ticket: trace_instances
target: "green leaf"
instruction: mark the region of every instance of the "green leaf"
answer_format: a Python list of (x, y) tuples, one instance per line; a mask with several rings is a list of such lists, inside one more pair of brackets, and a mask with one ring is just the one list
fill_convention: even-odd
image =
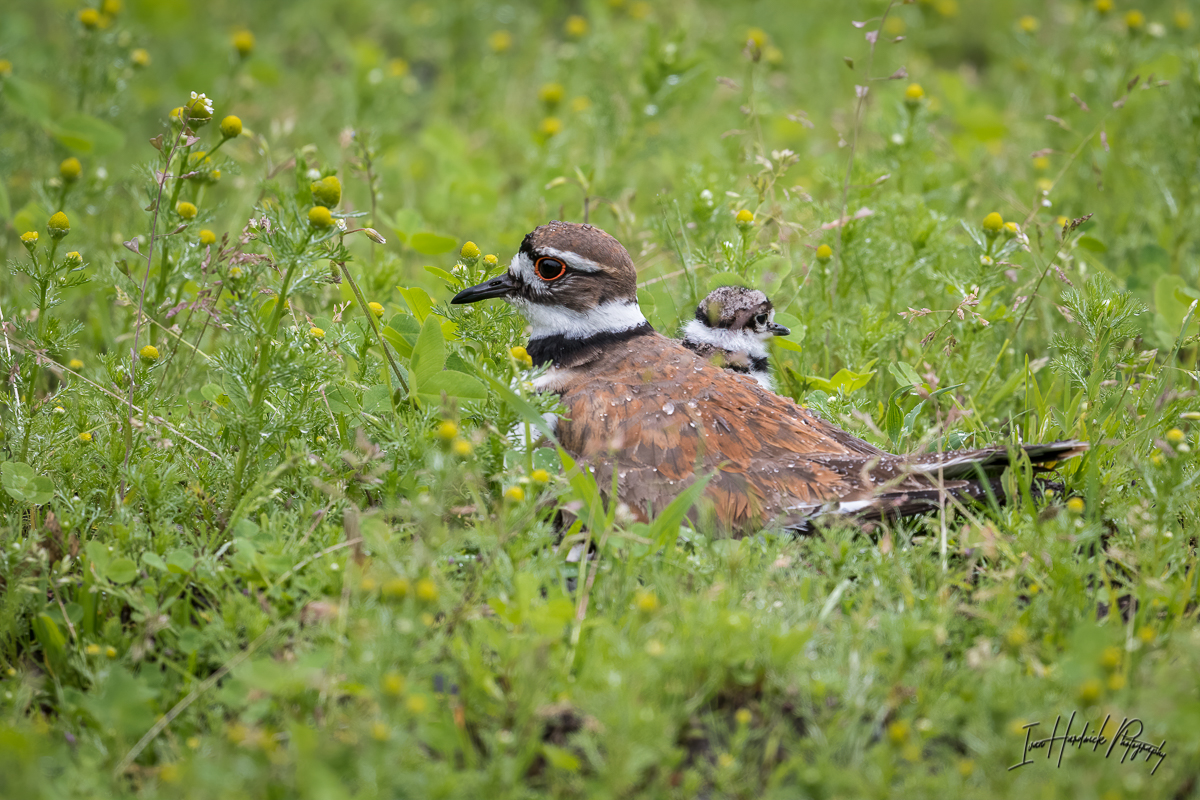
[(187, 573), (191, 571), (195, 564), (196, 559), (190, 551), (182, 549), (175, 549), (168, 553), (167, 558), (167, 566), (170, 572), (177, 573)]
[(808, 376), (804, 379), (811, 383), (812, 388), (819, 389), (830, 393), (840, 390), (850, 393), (866, 386), (874, 375), (875, 371), (860, 374), (842, 368), (831, 378), (827, 380), (816, 376)]
[(107, 566), (106, 571), (106, 577), (114, 583), (123, 585), (131, 582), (137, 578), (139, 574), (136, 565), (133, 560), (127, 557), (119, 557), (110, 562)]
[(50, 479), (36, 474), (29, 465), (19, 462), (4, 462), (0, 467), (0, 482), (6, 492), (15, 500), (33, 505), (40, 505), (50, 501), (54, 494), (54, 486)]
[(417, 287), (406, 288), (397, 286), (397, 288), (419, 323), (423, 324), (431, 311), (433, 303), (427, 292)]
[(57, 669), (61, 669), (62, 663), (65, 659), (65, 650), (66, 640), (61, 630), (52, 617), (47, 614), (43, 613), (36, 616), (32, 625), (35, 636), (49, 660)]
[(6, 220), (10, 218), (12, 214), (10, 199), (8, 193), (3, 181), (0, 181), (0, 220)]
[(124, 145), (125, 135), (121, 130), (99, 119), (83, 113), (77, 113), (58, 121), (50, 126), (52, 135), (61, 143), (71, 149), (88, 154), (101, 155), (117, 151)]
[(721, 272), (713, 275), (706, 279), (705, 284), (706, 290), (710, 292), (722, 286), (741, 286), (748, 287), (751, 285), (745, 278), (738, 274), (733, 272)]
[(440, 402), (441, 393), (445, 392), (450, 397), (481, 400), (487, 397), (486, 389), (480, 381), (473, 377), (464, 373), (450, 370), (445, 370), (432, 375), (426, 380), (418, 383), (417, 394), (428, 402)]
[(457, 244), (457, 240), (451, 237), (425, 232), (414, 234), (409, 241), (409, 245), (418, 252), (424, 255), (440, 255), (454, 250)]
[(671, 550), (676, 542), (679, 528), (688, 513), (696, 504), (715, 473), (710, 473), (696, 479), (693, 483), (680, 493), (663, 510), (658, 510), (650, 526), (648, 538), (656, 543), (656, 550), (665, 547)]
[(923, 381), (913, 367), (907, 363), (902, 361), (889, 364), (889, 371), (901, 386), (919, 386), (923, 385)]
[(1086, 250), (1097, 253), (1106, 253), (1108, 249), (1104, 243), (1092, 236), (1084, 235), (1078, 238), (1077, 242), (1078, 246)]
[(153, 552), (146, 552), (142, 554), (142, 559), (143, 563), (164, 572), (168, 570), (168, 567), (166, 563), (160, 556)]
[(570, 772), (577, 772), (580, 768), (581, 764), (579, 759), (569, 750), (549, 744), (542, 744), (542, 750), (547, 762), (554, 767), (558, 769)]
[(4, 82), (4, 97), (6, 105), (11, 109), (43, 127), (49, 125), (49, 115), (51, 90), (47, 87), (10, 76)]
[(429, 382), (435, 374), (442, 371), (446, 358), (445, 345), (440, 324), (434, 316), (426, 317), (412, 354), (409, 369), (416, 387), (422, 386)]
[(456, 281), (453, 275), (445, 270), (432, 266), (424, 266), (424, 270), (438, 278), (448, 283), (453, 285)]
[(205, 399), (221, 407), (227, 407), (230, 403), (230, 397), (224, 392), (223, 387), (216, 384), (211, 383), (201, 387), (201, 393)]
[(358, 414), (359, 404), (353, 392), (342, 386), (334, 386), (325, 388), (325, 396), (331, 410), (336, 414)]
[(376, 413), (390, 409), (390, 392), (387, 385), (380, 384), (369, 388), (363, 393), (362, 410), (367, 413)]

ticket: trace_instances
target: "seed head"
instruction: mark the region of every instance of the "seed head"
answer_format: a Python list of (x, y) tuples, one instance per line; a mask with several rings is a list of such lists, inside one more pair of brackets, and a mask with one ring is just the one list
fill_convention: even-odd
[(222, 120), (220, 124), (220, 130), (222, 135), (226, 138), (234, 138), (240, 135), (243, 129), (242, 121), (236, 115), (229, 115)]
[(464, 259), (473, 260), (480, 258), (481, 253), (480, 249), (473, 241), (466, 241), (460, 249), (460, 254)]
[(982, 225), (984, 232), (990, 237), (994, 237), (1003, 229), (1004, 221), (1001, 215), (997, 212), (990, 212), (984, 219)]
[(255, 46), (255, 36), (249, 31), (244, 29), (235, 33), (232, 38), (232, 44), (235, 50), (241, 58), (246, 58), (251, 54)]
[(824, 263), (829, 261), (833, 255), (833, 249), (827, 244), (822, 244), (817, 247), (816, 254), (818, 261)]
[(80, 176), (82, 172), (82, 165), (78, 158), (74, 157), (69, 157), (61, 162), (59, 169), (61, 178), (65, 181), (69, 183), (76, 181)]
[(327, 207), (320, 205), (316, 205), (311, 208), (308, 214), (308, 218), (311, 225), (316, 228), (322, 229), (331, 227), (334, 223), (331, 213)]
[(748, 226), (753, 224), (755, 217), (753, 212), (747, 209), (742, 209), (737, 212), (735, 219), (737, 224), (743, 226)]
[(214, 244), (217, 238), (214, 232), (208, 229), (202, 229), (199, 234), (199, 243), (203, 246), (208, 246)]
[(185, 201), (179, 201), (176, 206), (176, 212), (183, 220), (190, 220), (195, 218), (198, 212), (197, 207), (192, 203)]
[(507, 51), (511, 48), (513, 41), (512, 34), (505, 30), (500, 30), (492, 33), (488, 38), (488, 44), (492, 51), (499, 54)]
[(56, 240), (60, 240), (69, 234), (70, 230), (70, 223), (67, 216), (64, 212), (60, 211), (50, 217), (47, 224), (47, 230), (50, 236)]
[(340, 202), (342, 191), (340, 181), (336, 176), (330, 175), (312, 183), (311, 188), (315, 204), (329, 208), (335, 207)]
[(566, 21), (564, 27), (564, 31), (568, 37), (575, 39), (581, 38), (587, 34), (589, 29), (589, 24), (586, 18), (578, 15), (571, 15)]
[(368, 308), (375, 317), (380, 318), (383, 316), (385, 310), (383, 305), (377, 302), (368, 302)]
[(130, 54), (130, 60), (132, 65), (137, 68), (146, 68), (151, 62), (151, 57), (148, 51), (142, 48), (134, 49)]
[(78, 20), (86, 30), (93, 30), (99, 27), (101, 21), (99, 11), (93, 8), (86, 8), (79, 11), (78, 16)]
[(152, 363), (156, 361), (160, 358), (160, 354), (157, 348), (152, 345), (145, 345), (139, 352), (140, 357), (144, 362)]
[(313, 326), (310, 329), (309, 333), (312, 338), (319, 340), (325, 339), (325, 331), (318, 327)]

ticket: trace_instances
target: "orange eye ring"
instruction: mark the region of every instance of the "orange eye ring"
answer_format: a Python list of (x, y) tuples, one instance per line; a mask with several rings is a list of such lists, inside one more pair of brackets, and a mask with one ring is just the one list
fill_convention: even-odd
[[(549, 257), (540, 257), (536, 262), (534, 266), (534, 270), (538, 277), (544, 281), (549, 282), (555, 281), (564, 276), (567, 268), (565, 263), (560, 259)], [(543, 274), (543, 267), (544, 263), (552, 272), (557, 266), (558, 272), (552, 275), (547, 274)]]

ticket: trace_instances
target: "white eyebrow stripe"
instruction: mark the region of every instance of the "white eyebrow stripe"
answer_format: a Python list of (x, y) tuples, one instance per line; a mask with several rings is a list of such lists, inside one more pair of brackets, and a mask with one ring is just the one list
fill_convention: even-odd
[(572, 252), (559, 250), (554, 248), (543, 247), (538, 250), (544, 254), (557, 258), (565, 262), (568, 267), (584, 272), (588, 272), (593, 273), (602, 271), (601, 265), (591, 260)]

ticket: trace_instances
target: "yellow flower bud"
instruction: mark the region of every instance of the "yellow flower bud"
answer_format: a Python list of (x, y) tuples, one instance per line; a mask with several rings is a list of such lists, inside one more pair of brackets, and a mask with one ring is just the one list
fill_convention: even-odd
[(101, 4), (101, 9), (102, 13), (111, 17), (119, 14), (122, 9), (122, 4), (121, 0), (104, 0)]
[(89, 443), (93, 440), (93, 436), (91, 432), (85, 431), (79, 434), (78, 438), (80, 442), (85, 443)]
[(12, 63), (7, 59), (0, 59), (0, 78), (6, 78), (12, 75)]
[(488, 38), (488, 44), (492, 51), (496, 53), (503, 53), (507, 51), (511, 48), (513, 41), (512, 34), (505, 30), (500, 30), (492, 33)]
[(735, 219), (738, 224), (746, 226), (752, 224), (754, 221), (755, 217), (754, 213), (747, 209), (742, 209), (737, 212)]
[(1016, 222), (1008, 221), (1004, 223), (1003, 229), (1007, 236), (1017, 236), (1020, 232), (1019, 226)]
[(820, 244), (816, 250), (816, 256), (818, 260), (823, 263), (827, 262), (833, 257), (833, 249), (827, 244)]
[(312, 183), (311, 188), (315, 203), (328, 208), (332, 208), (340, 202), (342, 191), (340, 181), (336, 176), (330, 175)]
[(334, 223), (331, 213), (327, 207), (320, 205), (316, 205), (311, 208), (308, 214), (308, 218), (311, 225), (321, 229), (331, 227)]
[(83, 261), (81, 254), (77, 251), (69, 251), (64, 258), (64, 265), (71, 267), (79, 266)]
[(151, 345), (147, 345), (142, 347), (139, 353), (140, 356), (144, 361), (151, 362), (157, 361), (160, 357), (159, 352), (155, 346)]
[(473, 241), (466, 241), (461, 248), (460, 254), (464, 259), (473, 260), (479, 258), (481, 252), (478, 246)]
[(249, 30), (240, 30), (233, 35), (232, 40), (232, 45), (240, 57), (244, 58), (250, 55), (255, 46), (255, 37)]
[(368, 302), (368, 308), (375, 317), (380, 318), (382, 317), (385, 311), (384, 306), (377, 302)]
[(1072, 497), (1066, 502), (1066, 507), (1069, 512), (1075, 515), (1081, 515), (1084, 511), (1085, 505), (1083, 499), (1078, 497)]
[(1103, 687), (1100, 681), (1094, 677), (1085, 681), (1081, 686), (1078, 693), (1078, 697), (1082, 704), (1086, 706), (1092, 705), (1100, 698)]
[(203, 93), (199, 94), (193, 93), (194, 97), (185, 104), (184, 109), (192, 125), (202, 125), (212, 118), (212, 103)]
[(562, 131), (562, 123), (557, 117), (545, 117), (539, 125), (539, 130), (541, 134), (547, 137), (553, 137)]
[(544, 484), (549, 482), (551, 476), (550, 476), (549, 472), (543, 469), (535, 469), (530, 474), (530, 479), (536, 483)]
[(521, 346), (516, 346), (510, 349), (510, 355), (514, 360), (532, 366), (532, 360), (525, 347)]
[(1114, 6), (1113, 0), (1095, 0), (1094, 7), (1097, 12), (1102, 15), (1106, 14), (1112, 11)]
[(990, 237), (994, 237), (1003, 229), (1004, 221), (1001, 215), (997, 212), (990, 212), (984, 219), (982, 225), (984, 232)]
[(95, 30), (100, 24), (100, 12), (93, 8), (86, 8), (78, 11), (78, 20), (86, 30)]
[(101, 654), (102, 648), (97, 644), (88, 644), (85, 649), (85, 653), (90, 656), (96, 656)]
[(60, 211), (52, 215), (48, 221), (47, 226), (47, 230), (50, 236), (56, 240), (61, 239), (68, 235), (70, 231), (70, 223), (67, 216), (64, 212)]
[(742, 707), (735, 714), (735, 721), (741, 726), (747, 726), (752, 720), (752, 714), (749, 709)]
[(902, 744), (907, 740), (911, 730), (911, 727), (907, 720), (899, 719), (888, 725), (887, 732), (888, 738), (893, 744), (898, 745)]
[(498, 259), (494, 254), (489, 254), (484, 257), (484, 263), (489, 267), (495, 267), (498, 263)]
[(407, 597), (411, 589), (411, 584), (407, 579), (398, 577), (385, 582), (382, 588), (382, 594), (386, 597), (394, 599), (403, 599)]
[(1183, 431), (1178, 428), (1173, 428), (1166, 432), (1165, 437), (1166, 441), (1172, 445), (1178, 445), (1186, 440), (1186, 437)]
[(1173, 14), (1173, 22), (1176, 28), (1180, 30), (1187, 30), (1191, 28), (1193, 23), (1193, 17), (1190, 11), (1179, 9)]
[(202, 246), (206, 246), (214, 244), (217, 238), (214, 232), (208, 229), (202, 229), (199, 234), (199, 242)]
[(904, 102), (910, 106), (917, 106), (925, 97), (925, 93), (922, 86), (916, 83), (912, 83), (906, 89), (904, 95)]
[(324, 339), (325, 335), (325, 331), (318, 327), (312, 326), (310, 329), (309, 333), (311, 337), (315, 339), (320, 340)]
[(588, 21), (584, 17), (577, 15), (572, 15), (565, 21), (564, 30), (568, 37), (576, 39), (581, 38), (586, 35), (589, 29)]
[(176, 212), (182, 219), (187, 220), (193, 219), (197, 216), (198, 210), (196, 206), (193, 203), (185, 201), (179, 201), (176, 206)]
[(1040, 23), (1038, 19), (1030, 15), (1024, 15), (1018, 21), (1018, 26), (1023, 33), (1032, 34), (1038, 30)]
[(438, 590), (436, 584), (430, 578), (423, 578), (418, 581), (415, 588), (415, 594), (418, 599), (425, 602), (432, 602), (438, 599)]
[(382, 686), (384, 693), (393, 696), (398, 696), (404, 693), (406, 685), (406, 681), (404, 677), (398, 673), (390, 672), (383, 677)]
[(242, 134), (243, 126), (240, 118), (234, 115), (228, 115), (220, 122), (220, 130), (222, 135), (226, 138), (234, 138)]
[(72, 359), (68, 362), (68, 367), (73, 370), (78, 371), (84, 367), (84, 362), (81, 360), (76, 358)]
[(108, 646), (105, 650), (105, 654), (107, 658), (111, 659), (115, 659), (118, 654), (116, 649), (112, 646)]
[(387, 741), (390, 737), (390, 729), (386, 724), (380, 721), (372, 723), (370, 730), (372, 738), (378, 741)]
[(1139, 10), (1130, 10), (1125, 17), (1125, 23), (1128, 30), (1131, 34), (1138, 33), (1145, 27), (1146, 19), (1144, 13)]
[(409, 64), (404, 58), (393, 58), (388, 63), (388, 73), (391, 78), (399, 78), (408, 74), (409, 70)]
[(647, 613), (655, 612), (660, 606), (657, 596), (653, 591), (645, 590), (639, 590), (635, 596), (635, 605), (638, 610)]
[(23, 244), (31, 253), (36, 246), (40, 235), (35, 231), (26, 231), (25, 233), (21, 234), (20, 239)]
[(415, 715), (423, 715), (426, 711), (428, 707), (428, 700), (422, 695), (412, 695), (406, 702), (406, 707), (409, 712)]
[(473, 450), (473, 446), (470, 441), (462, 438), (456, 438), (452, 445), (452, 451), (457, 455), (461, 457), (465, 457), (471, 454)]
[(130, 60), (133, 66), (139, 68), (146, 68), (151, 62), (151, 57), (148, 51), (142, 48), (139, 48), (132, 51), (130, 55)]
[(82, 170), (82, 165), (78, 158), (74, 157), (69, 157), (61, 162), (59, 169), (61, 178), (67, 182), (74, 182), (80, 177)]
[(514, 485), (506, 489), (504, 493), (504, 499), (516, 503), (523, 501), (525, 496), (524, 490), (519, 486)]
[(748, 42), (753, 43), (754, 46), (761, 49), (768, 42), (769, 38), (768, 34), (761, 28), (753, 27), (747, 30), (746, 34), (743, 38), (743, 43)]
[(564, 87), (560, 83), (553, 82), (544, 85), (539, 89), (538, 96), (541, 101), (547, 106), (552, 108), (558, 105), (562, 100), (565, 93)]
[(449, 441), (455, 438), (458, 433), (458, 427), (456, 423), (450, 420), (445, 420), (439, 424), (436, 433), (437, 437), (445, 441)]

